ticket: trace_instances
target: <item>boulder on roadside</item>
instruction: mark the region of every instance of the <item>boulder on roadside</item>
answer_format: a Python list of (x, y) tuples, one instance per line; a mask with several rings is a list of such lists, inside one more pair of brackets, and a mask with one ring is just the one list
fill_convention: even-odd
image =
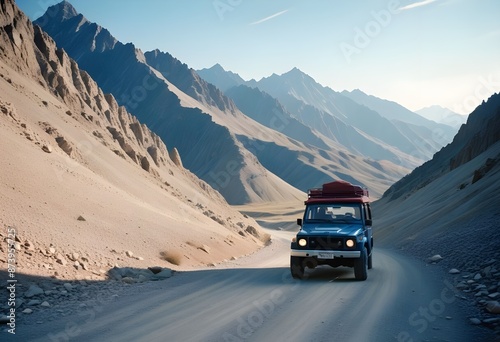
[(489, 312), (495, 314), (500, 314), (500, 303), (497, 301), (489, 301), (488, 303), (487, 301), (486, 310)]
[(437, 254), (433, 256), (428, 258), (427, 261), (429, 263), (436, 263), (442, 260), (444, 258), (441, 255)]
[(38, 295), (44, 294), (44, 290), (38, 286), (36, 285), (31, 285), (25, 293), (24, 296), (27, 298), (31, 298)]
[(156, 274), (151, 277), (152, 280), (163, 280), (171, 277), (173, 274), (172, 270), (167, 268), (164, 268), (162, 271)]

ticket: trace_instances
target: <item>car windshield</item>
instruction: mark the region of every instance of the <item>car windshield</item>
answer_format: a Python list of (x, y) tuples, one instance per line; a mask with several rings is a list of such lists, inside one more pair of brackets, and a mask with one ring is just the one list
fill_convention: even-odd
[(305, 222), (327, 222), (354, 223), (361, 220), (361, 208), (359, 204), (355, 203), (350, 203), (340, 204), (334, 203), (336, 204), (312, 204), (308, 206), (306, 211), (305, 218)]

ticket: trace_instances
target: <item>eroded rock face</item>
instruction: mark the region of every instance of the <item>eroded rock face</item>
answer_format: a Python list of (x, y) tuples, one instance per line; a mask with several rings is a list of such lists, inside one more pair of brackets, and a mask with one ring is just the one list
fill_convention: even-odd
[(175, 147), (169, 153), (170, 158), (176, 166), (180, 167), (181, 168), (183, 167), (179, 152), (178, 151)]
[[(87, 72), (80, 70), (77, 63), (67, 55), (63, 49), (59, 49), (51, 37), (38, 26), (34, 26), (18, 8), (12, 0), (3, 1), (0, 10), (0, 47), (10, 47), (0, 49), (0, 58), (10, 66), (21, 73), (36, 79), (69, 107), (68, 113), (81, 113), (81, 115), (71, 115), (99, 128), (107, 127), (125, 153), (140, 167), (149, 172), (156, 174), (152, 169), (152, 164), (156, 167), (162, 167), (162, 163), (167, 162), (168, 151), (164, 143), (146, 126), (142, 124), (123, 107), (119, 106), (112, 95), (105, 94)], [(64, 136), (58, 133), (56, 127), (48, 127), (46, 132), (54, 138), (57, 144), (68, 156), (73, 157), (75, 150), (75, 145)], [(96, 47), (99, 51), (115, 45), (116, 41), (106, 32), (101, 33), (101, 38), (108, 34), (108, 39), (101, 39), (102, 46)], [(1, 108), (3, 113), (16, 119), (16, 113), (6, 105)], [(53, 152), (49, 144), (45, 144), (44, 150), (48, 153)], [(63, 15), (74, 16), (69, 12)], [(29, 134), (30, 138), (34, 139), (33, 134)]]

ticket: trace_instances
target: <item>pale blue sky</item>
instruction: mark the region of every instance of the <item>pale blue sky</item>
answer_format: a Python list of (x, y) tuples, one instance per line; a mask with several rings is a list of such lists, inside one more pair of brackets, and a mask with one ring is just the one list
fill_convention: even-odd
[[(77, 10), (90, 20), (106, 28), (119, 40), (125, 43), (131, 42), (145, 52), (156, 48), (168, 52), (194, 69), (210, 67), (216, 63), (246, 79), (267, 77), (273, 73), (281, 74), (297, 67), (324, 85), (337, 91), (359, 89), (369, 94), (395, 101), (412, 110), (435, 104), (442, 105), (460, 113), (470, 113), (475, 106), (495, 92), (500, 92), (500, 0), (372, 0), (368, 1), (334, 0), (189, 0), (69, 0)], [(16, 0), (18, 6), (34, 20), (42, 15), (48, 6), (60, 0)]]

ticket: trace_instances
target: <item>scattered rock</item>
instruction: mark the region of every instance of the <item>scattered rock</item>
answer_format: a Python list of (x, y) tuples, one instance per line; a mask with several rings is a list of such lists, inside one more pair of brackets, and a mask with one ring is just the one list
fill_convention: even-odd
[(148, 271), (149, 269), (153, 274), (157, 274), (161, 272), (162, 271), (162, 267), (158, 266), (154, 266), (152, 267), (148, 267)]
[(73, 261), (77, 261), (79, 259), (80, 255), (77, 253), (72, 253), (67, 255), (69, 260)]
[(197, 248), (207, 253), (208, 254), (210, 254), (210, 248), (208, 246), (204, 245), (201, 246)]
[(67, 264), (67, 261), (62, 254), (58, 253), (56, 256), (56, 262), (64, 266)]
[(125, 252), (126, 256), (127, 256), (131, 258), (133, 257), (133, 252), (129, 251), (127, 251)]
[(70, 291), (74, 288), (73, 287), (70, 283), (65, 283), (63, 284), (64, 288), (68, 291)]
[(165, 268), (161, 270), (162, 271), (156, 274), (151, 277), (152, 280), (161, 280), (169, 278), (173, 275), (172, 270)]
[(30, 251), (34, 251), (35, 250), (34, 245), (31, 241), (27, 240), (24, 243), (25, 250), (26, 249)]
[(120, 280), (123, 282), (129, 284), (135, 283), (137, 281), (134, 278), (130, 277), (124, 277)]
[(53, 150), (51, 146), (49, 145), (45, 145), (45, 144), (42, 146), (42, 150), (47, 153), (52, 153)]
[(27, 298), (31, 298), (38, 295), (44, 294), (44, 290), (39, 287), (40, 286), (35, 285), (31, 285), (24, 295)]
[(500, 320), (500, 318), (494, 317), (492, 318), (484, 319), (483, 322), (485, 324), (494, 324), (499, 322)]
[(470, 323), (473, 325), (481, 325), (482, 321), (477, 318), (470, 318)]
[(71, 145), (64, 137), (60, 136), (56, 138), (56, 141), (58, 145), (64, 152), (70, 156), (72, 152), (73, 148)]
[(25, 314), (29, 314), (33, 313), (33, 310), (28, 308), (24, 310), (21, 312)]
[(79, 221), (86, 221), (86, 219), (82, 216), (81, 215), (76, 219)]
[(457, 274), (461, 272), (458, 270), (459, 269), (453, 268), (449, 270), (449, 273), (452, 274)]
[(45, 301), (41, 303), (40, 306), (45, 307), (50, 307), (51, 305), (46, 301)]
[(40, 305), (41, 303), (41, 301), (39, 300), (37, 300), (33, 299), (35, 300), (30, 300), (27, 304), (27, 306), (33, 306)]
[(427, 259), (428, 263), (436, 263), (442, 260), (444, 258), (441, 255), (437, 254)]
[(500, 293), (499, 292), (495, 292), (490, 294), (487, 296), (491, 299), (496, 299), (500, 297)]
[(486, 306), (486, 310), (490, 313), (495, 314), (500, 314), (500, 303), (497, 301), (489, 301)]

